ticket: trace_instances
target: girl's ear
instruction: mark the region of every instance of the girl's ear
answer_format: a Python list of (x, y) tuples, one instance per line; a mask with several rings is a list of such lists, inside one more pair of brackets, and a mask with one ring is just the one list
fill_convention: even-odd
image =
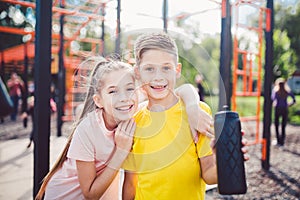
[(181, 74), (182, 64), (180, 63), (178, 63), (176, 69), (176, 77), (177, 79), (180, 78)]
[(100, 96), (98, 94), (94, 94), (93, 96), (93, 100), (95, 104), (98, 108), (102, 108), (103, 106), (102, 105)]
[(139, 68), (136, 64), (134, 67), (135, 78), (138, 80), (140, 80), (140, 73)]

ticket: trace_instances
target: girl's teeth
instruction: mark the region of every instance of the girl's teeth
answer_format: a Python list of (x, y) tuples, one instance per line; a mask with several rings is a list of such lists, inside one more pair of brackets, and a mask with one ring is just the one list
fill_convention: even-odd
[(123, 111), (129, 110), (132, 106), (127, 106), (129, 107), (124, 107), (118, 108), (116, 109)]

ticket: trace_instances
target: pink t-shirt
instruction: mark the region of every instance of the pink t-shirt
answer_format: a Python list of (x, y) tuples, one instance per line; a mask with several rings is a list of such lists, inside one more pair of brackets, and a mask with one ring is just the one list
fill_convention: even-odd
[[(48, 183), (45, 194), (45, 199), (52, 199), (50, 200), (59, 199), (69, 200), (78, 199), (84, 199), (78, 179), (76, 165), (76, 160), (87, 161), (94, 161), (96, 166), (97, 174), (100, 174), (106, 166), (106, 164), (112, 153), (115, 145), (114, 140), (114, 131), (109, 131), (105, 126), (102, 115), (102, 110), (97, 110), (88, 114), (86, 118), (80, 123), (74, 133), (67, 156), (67, 159), (64, 163), (61, 169), (56, 172)], [(118, 199), (119, 188), (118, 177), (117, 175), (116, 177), (101, 199), (102, 200), (107, 199), (111, 200)]]

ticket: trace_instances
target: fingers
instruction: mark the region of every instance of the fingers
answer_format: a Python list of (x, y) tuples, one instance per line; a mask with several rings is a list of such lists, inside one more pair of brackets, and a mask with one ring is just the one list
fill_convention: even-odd
[(136, 124), (134, 120), (135, 119), (131, 119), (128, 124), (126, 131), (127, 134), (128, 132), (130, 137), (131, 135), (131, 138), (134, 134), (134, 132), (136, 128)]
[(247, 153), (248, 153), (248, 148), (245, 146), (241, 148), (242, 154), (243, 152), (244, 161), (250, 160), (249, 159), (249, 157)]
[(213, 126), (210, 126), (206, 127), (204, 131), (200, 132), (202, 134), (206, 136), (211, 139), (213, 139), (215, 137), (214, 134), (214, 130)]
[(214, 130), (213, 126), (211, 126), (207, 129), (206, 136), (209, 137), (210, 139), (214, 138)]
[(126, 121), (120, 122), (120, 123), (117, 128), (119, 130), (120, 134), (124, 134), (130, 136), (131, 138), (134, 134), (134, 133), (136, 126), (134, 119), (131, 119)]
[(136, 126), (134, 120), (132, 119), (129, 120), (120, 122), (115, 133), (115, 137), (114, 138), (117, 149), (121, 150), (128, 153), (131, 150), (133, 142), (133, 137)]
[[(242, 146), (241, 150), (243, 154), (244, 161), (248, 161), (250, 158), (248, 154), (247, 155), (248, 151), (248, 147), (247, 144), (248, 146), (248, 141), (247, 139), (242, 137), (242, 141), (240, 142), (242, 142)], [(245, 131), (243, 130), (241, 130), (241, 133), (243, 137), (245, 135)]]
[(216, 154), (216, 147), (215, 149), (216, 145), (215, 147), (216, 143), (216, 139), (214, 138), (212, 138), (210, 143), (210, 147), (211, 147), (214, 154)]
[(191, 130), (194, 143), (197, 143), (199, 138), (198, 136), (198, 132), (196, 130), (192, 129)]
[(210, 145), (212, 147), (210, 148), (215, 148), (216, 140), (215, 138), (211, 139)]
[(244, 157), (244, 161), (247, 161), (251, 158), (246, 154), (244, 154), (243, 157)]
[(243, 146), (247, 146), (248, 144), (248, 140), (244, 138), (242, 138), (242, 144)]
[(200, 122), (199, 120), (198, 125), (196, 129), (192, 129), (192, 134), (194, 142), (197, 143), (199, 139), (199, 135), (198, 135), (199, 133), (202, 134), (211, 139), (214, 138), (214, 134), (213, 121), (209, 120), (208, 121), (202, 122)]
[(241, 130), (242, 137), (243, 136), (245, 135), (245, 131), (243, 130)]
[(242, 148), (241, 149), (244, 154), (247, 153), (248, 153), (248, 147), (246, 146), (247, 144), (247, 140), (246, 139), (242, 139)]
[(205, 116), (201, 118), (199, 118), (199, 122), (197, 123), (203, 123), (210, 127), (214, 125), (214, 121), (212, 117), (208, 114), (205, 112), (203, 113)]

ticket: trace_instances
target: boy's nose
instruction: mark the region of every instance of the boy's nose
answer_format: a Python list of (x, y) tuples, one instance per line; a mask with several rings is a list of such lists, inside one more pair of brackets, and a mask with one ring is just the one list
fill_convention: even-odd
[(155, 71), (154, 80), (162, 80), (163, 79), (163, 75), (161, 70), (159, 69), (158, 69)]

